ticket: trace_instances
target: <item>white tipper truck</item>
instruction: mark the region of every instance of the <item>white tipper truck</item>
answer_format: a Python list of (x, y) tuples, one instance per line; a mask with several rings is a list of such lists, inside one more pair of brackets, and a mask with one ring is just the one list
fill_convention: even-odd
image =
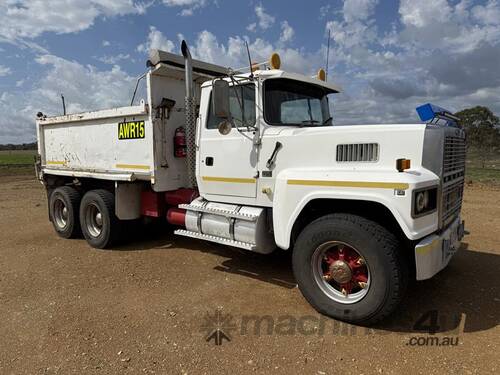
[(51, 117), (38, 113), (36, 122), (38, 142), (37, 176), (47, 189), (49, 217), (57, 233), (65, 238), (83, 235), (92, 248), (107, 248), (120, 239), (122, 226), (143, 217), (165, 218), (176, 227), (175, 234), (266, 254), (278, 249), (291, 250), (294, 276), (304, 297), (319, 312), (338, 319), (360, 324), (372, 324), (389, 315), (401, 301), (410, 278), (421, 280), (430, 278), (445, 267), (459, 247), (465, 229), (460, 216), (465, 172), (465, 135), (450, 112), (429, 104), (416, 109), (425, 123), (416, 124), (334, 126), (328, 100), (341, 89), (326, 80), (323, 69), (314, 77), (282, 71), (277, 53), (268, 62), (252, 65), (247, 73), (191, 59), (187, 44), (182, 42), (182, 56), (157, 50), (151, 52), (146, 75), (147, 99), (139, 104), (113, 109)]

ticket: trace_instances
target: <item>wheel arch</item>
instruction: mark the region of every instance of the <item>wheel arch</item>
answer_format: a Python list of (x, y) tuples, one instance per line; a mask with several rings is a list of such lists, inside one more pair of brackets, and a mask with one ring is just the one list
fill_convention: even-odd
[(294, 222), (290, 232), (290, 247), (292, 247), (301, 231), (310, 223), (320, 217), (332, 213), (346, 213), (360, 216), (373, 221), (381, 225), (394, 234), (403, 242), (410, 242), (398, 221), (391, 210), (383, 203), (371, 200), (355, 199), (329, 198), (316, 198), (310, 200), (303, 206)]

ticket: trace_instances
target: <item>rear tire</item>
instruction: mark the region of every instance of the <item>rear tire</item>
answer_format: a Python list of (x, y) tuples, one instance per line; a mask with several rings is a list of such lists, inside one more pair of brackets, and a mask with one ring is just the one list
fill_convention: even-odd
[(60, 237), (68, 239), (78, 237), (80, 234), (79, 213), (79, 209), (81, 197), (80, 193), (72, 187), (68, 186), (60, 186), (50, 193), (49, 204), (49, 216), (56, 232)]
[(300, 290), (306, 299), (318, 312), (336, 319), (358, 324), (373, 324), (385, 318), (395, 309), (404, 296), (408, 279), (408, 269), (406, 259), (401, 252), (399, 242), (395, 236), (379, 224), (361, 217), (349, 214), (330, 214), (313, 221), (301, 232), (294, 247), (292, 260), (294, 273)]
[(115, 214), (115, 198), (113, 193), (103, 189), (88, 191), (82, 199), (80, 207), (80, 221), (82, 233), (90, 246), (101, 249), (110, 247), (119, 236), (120, 223)]

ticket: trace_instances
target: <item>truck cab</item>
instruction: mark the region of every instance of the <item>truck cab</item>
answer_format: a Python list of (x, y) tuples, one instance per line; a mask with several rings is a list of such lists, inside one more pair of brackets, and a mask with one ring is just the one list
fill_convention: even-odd
[(323, 69), (314, 77), (283, 71), (276, 53), (268, 62), (250, 65), (248, 72), (237, 71), (191, 59), (187, 43), (182, 43), (182, 56), (160, 51), (152, 51), (147, 74), (147, 100), (136, 106), (81, 114), (52, 117), (40, 116), (37, 121), (39, 148), (38, 176), (47, 189), (50, 218), (58, 235), (69, 238), (82, 233), (91, 246), (99, 248), (112, 246), (122, 223), (144, 217), (164, 217), (176, 228), (174, 234), (267, 254), (277, 249), (293, 251), (293, 270), (300, 290), (314, 308), (325, 315), (355, 323), (371, 324), (384, 318), (393, 311), (403, 297), (409, 278), (428, 279), (444, 268), (458, 249), (465, 229), (460, 217), (465, 167), (465, 134), (450, 111), (429, 104), (418, 109), (424, 123), (336, 126), (331, 104), (341, 87), (327, 81)]

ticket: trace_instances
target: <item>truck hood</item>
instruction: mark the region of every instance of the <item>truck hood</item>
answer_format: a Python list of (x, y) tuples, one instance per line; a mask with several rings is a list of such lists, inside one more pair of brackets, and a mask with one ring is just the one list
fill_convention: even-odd
[[(280, 127), (268, 128), (264, 130), (264, 145), (263, 152), (266, 154), (270, 148), (274, 147), (275, 141), (281, 142), (283, 146), (278, 155), (276, 163), (284, 163), (291, 167), (322, 167), (322, 166), (353, 169), (370, 169), (375, 168), (374, 162), (377, 169), (395, 169), (396, 159), (402, 158), (411, 159), (412, 169), (422, 165), (422, 159), (426, 124), (390, 124), (388, 125), (358, 125), (311, 127)], [(339, 145), (356, 145), (358, 144), (377, 144), (378, 152), (377, 160), (370, 162), (344, 162), (337, 160), (337, 149)]]

